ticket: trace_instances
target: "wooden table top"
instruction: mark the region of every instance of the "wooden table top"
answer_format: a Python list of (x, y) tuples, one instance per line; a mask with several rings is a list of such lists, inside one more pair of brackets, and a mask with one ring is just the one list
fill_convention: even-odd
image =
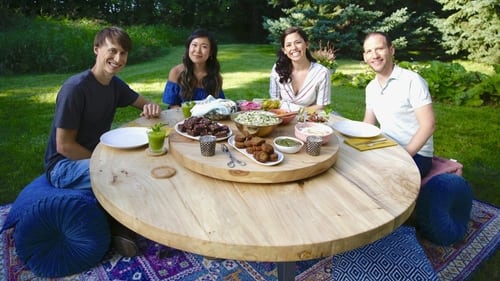
[[(147, 154), (145, 146), (132, 149), (118, 149), (99, 144), (91, 157), (90, 168), (93, 192), (105, 210), (123, 224), (146, 238), (177, 249), (212, 257), (241, 260), (284, 262), (324, 257), (356, 248), (368, 244), (385, 236), (401, 225), (413, 211), (420, 186), (419, 171), (410, 156), (400, 145), (361, 152), (343, 143), (343, 135), (337, 134), (340, 148), (335, 164), (321, 174), (300, 180), (280, 183), (249, 183), (223, 180), (203, 175), (186, 168), (169, 152), (165, 155), (153, 157)], [(158, 179), (150, 175), (153, 168), (170, 165), (177, 173), (170, 178)], [(163, 111), (160, 119), (172, 126), (183, 118), (179, 110)], [(132, 126), (148, 126), (160, 120), (139, 118), (127, 125)], [(343, 119), (331, 116), (331, 123)], [(233, 150), (234, 154), (242, 160), (244, 156)], [(176, 134), (173, 130), (170, 137), (174, 138)]]
[[(339, 139), (335, 136), (327, 143), (321, 147), (321, 154), (317, 156), (311, 156), (306, 153), (305, 144), (298, 153), (292, 154), (283, 153), (283, 160), (279, 163), (275, 165), (263, 165), (256, 162), (254, 157), (250, 158), (235, 149), (229, 144), (229, 140), (223, 141), (219, 141), (216, 145), (216, 154), (212, 157), (204, 157), (200, 155), (200, 146), (198, 140), (187, 139), (185, 136), (178, 134), (171, 134), (168, 139), (170, 152), (178, 163), (194, 172), (207, 176), (219, 179), (247, 183), (278, 183), (294, 181), (304, 179), (321, 173), (329, 169), (336, 161), (338, 157), (339, 147)], [(276, 127), (271, 136), (265, 138), (267, 144), (272, 144), (273, 138), (277, 136), (294, 136), (294, 124), (287, 124)], [(222, 151), (221, 143), (226, 143), (232, 153), (237, 159), (246, 162), (245, 166), (237, 165), (233, 168), (228, 168), (227, 163), (229, 160), (228, 156)], [(233, 135), (240, 134), (232, 121), (219, 121), (229, 126), (233, 133)]]

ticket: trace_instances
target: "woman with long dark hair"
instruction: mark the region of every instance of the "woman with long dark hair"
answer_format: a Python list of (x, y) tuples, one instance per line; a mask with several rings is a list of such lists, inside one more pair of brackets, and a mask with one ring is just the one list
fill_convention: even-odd
[(222, 88), (222, 77), (220, 73), (220, 65), (217, 56), (218, 49), (217, 42), (211, 33), (204, 29), (196, 29), (188, 38), (185, 45), (185, 52), (182, 59), (182, 63), (173, 67), (170, 71), (163, 95), (163, 102), (171, 107), (179, 107), (183, 101), (202, 100), (210, 95), (216, 98), (225, 98)]
[(297, 27), (290, 27), (284, 31), (281, 37), (281, 47), (277, 54), (277, 60), (271, 71), (269, 94), (271, 99), (278, 99), (285, 103), (290, 104), (293, 110), (297, 110), (301, 108), (306, 108), (310, 110), (315, 110), (322, 109), (331, 102), (331, 90), (330, 71), (325, 67), (317, 62), (311, 54), (308, 48), (309, 44), (306, 33), (301, 29)]

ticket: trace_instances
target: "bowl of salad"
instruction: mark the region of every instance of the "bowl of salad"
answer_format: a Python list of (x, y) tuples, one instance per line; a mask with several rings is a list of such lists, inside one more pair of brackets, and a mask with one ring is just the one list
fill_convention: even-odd
[(233, 121), (240, 132), (248, 136), (254, 136), (263, 137), (267, 136), (272, 133), (275, 128), (283, 121), (274, 113), (262, 110), (254, 110), (250, 111), (242, 111), (231, 114), (231, 120)]
[(292, 137), (286, 136), (278, 136), (280, 137), (276, 137), (273, 141), (274, 146), (280, 151), (286, 153), (292, 154), (296, 153), (301, 150), (304, 145), (304, 142), (298, 139)]

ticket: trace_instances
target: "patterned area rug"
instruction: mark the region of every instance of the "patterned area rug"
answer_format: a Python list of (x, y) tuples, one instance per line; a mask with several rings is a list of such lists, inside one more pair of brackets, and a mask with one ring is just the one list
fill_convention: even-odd
[[(0, 280), (93, 280), (97, 281), (110, 280), (197, 280), (201, 281), (216, 280), (226, 281), (277, 280), (276, 264), (269, 262), (250, 262), (230, 260), (211, 259), (201, 256), (165, 247), (146, 239), (139, 240), (145, 255), (132, 258), (124, 258), (111, 251), (107, 255), (99, 266), (79, 274), (58, 279), (48, 279), (38, 278), (22, 264), (15, 252), (13, 237), (13, 230), (9, 229), (0, 234)], [(468, 232), (464, 241), (451, 247), (439, 247), (423, 239), (419, 240), (433, 267), (441, 280), (464, 280), (486, 259), (495, 253), (500, 243), (500, 209), (479, 201), (474, 201)], [(296, 280), (305, 281), (333, 280), (334, 268), (333, 257), (308, 261), (297, 262)], [(2, 225), (12, 205), (0, 206), (0, 225)]]

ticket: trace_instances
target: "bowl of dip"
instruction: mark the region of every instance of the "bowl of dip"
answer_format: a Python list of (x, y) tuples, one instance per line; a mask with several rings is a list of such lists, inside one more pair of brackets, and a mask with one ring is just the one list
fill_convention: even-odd
[(276, 137), (273, 141), (275, 148), (284, 153), (288, 153), (291, 154), (296, 153), (301, 150), (304, 144), (304, 142), (296, 138), (285, 136), (279, 136), (281, 137)]
[(305, 142), (308, 136), (320, 136), (322, 139), (322, 144), (328, 143), (333, 135), (333, 129), (329, 126), (321, 123), (311, 122), (300, 122), (295, 125), (295, 137)]

